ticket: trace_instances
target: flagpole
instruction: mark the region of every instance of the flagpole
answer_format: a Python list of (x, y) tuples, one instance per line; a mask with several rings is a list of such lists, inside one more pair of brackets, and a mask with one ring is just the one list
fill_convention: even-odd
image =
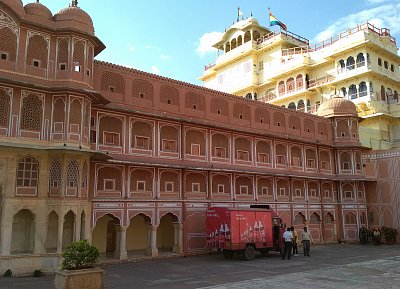
[(269, 6), (268, 9), (269, 15), (267, 16), (269, 16), (268, 21), (269, 29), (271, 27), (270, 22), (270, 17), (271, 13), (270, 8)]

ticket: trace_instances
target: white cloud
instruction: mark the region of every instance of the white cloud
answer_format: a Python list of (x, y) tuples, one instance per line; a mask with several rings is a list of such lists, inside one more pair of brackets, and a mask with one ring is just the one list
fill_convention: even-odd
[(170, 55), (160, 54), (159, 57), (161, 60), (167, 60), (171, 59), (171, 56)]
[(128, 49), (130, 52), (134, 52), (136, 49), (136, 48), (133, 44), (129, 43), (128, 44)]
[(366, 0), (366, 4), (373, 5), (379, 4), (389, 1), (387, 0)]
[[(331, 25), (321, 32), (314, 38), (314, 42), (320, 42), (328, 39), (333, 36), (337, 35), (341, 32), (346, 31), (347, 29), (355, 27), (360, 24), (367, 22), (367, 21), (380, 28), (388, 28), (391, 30), (391, 34), (393, 35), (400, 32), (400, 0), (392, 0), (391, 3), (387, 3), (377, 7), (360, 11), (360, 12), (348, 15), (337, 20)], [(367, 0), (370, 2), (380, 3), (384, 0)]]
[(150, 69), (152, 73), (156, 74), (160, 74), (160, 70), (157, 66), (153, 65), (152, 65)]
[(215, 48), (211, 47), (222, 38), (223, 33), (214, 31), (214, 32), (205, 33), (205, 34), (201, 36), (199, 40), (199, 44), (196, 50), (196, 51), (200, 56), (204, 56), (207, 53), (211, 52), (215, 52)]
[(148, 44), (149, 45), (145, 45), (146, 50), (147, 49), (150, 49), (159, 50), (159, 47)]

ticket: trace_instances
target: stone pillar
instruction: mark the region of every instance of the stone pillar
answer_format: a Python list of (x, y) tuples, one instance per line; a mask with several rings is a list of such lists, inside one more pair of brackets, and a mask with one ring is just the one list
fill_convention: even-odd
[(63, 217), (60, 217), (58, 223), (58, 230), (57, 247), (57, 253), (60, 254), (62, 253), (63, 237)]
[(116, 242), (117, 246), (115, 253), (115, 257), (121, 260), (127, 260), (128, 258), (126, 246), (126, 235), (128, 227), (129, 226), (120, 226), (117, 230), (117, 238)]
[(11, 253), (11, 248), (12, 228), (12, 218), (10, 218), (11, 220), (10, 222), (6, 222), (7, 217), (4, 214), (3, 219), (3, 221), (1, 225), (1, 238), (0, 242), (1, 242), (0, 246), (1, 250), (1, 256), (9, 256)]
[(47, 224), (43, 222), (35, 222), (35, 234), (34, 238), (35, 238), (34, 250), (34, 254), (41, 254), (45, 253), (45, 242), (46, 238)]
[(333, 222), (333, 240), (337, 240), (338, 239), (337, 232), (337, 223), (335, 219)]
[(148, 255), (154, 257), (158, 256), (157, 241), (157, 231), (158, 225), (147, 224), (148, 234), (148, 247), (146, 250), (146, 255)]
[(77, 241), (81, 240), (81, 217), (77, 215), (76, 217), (75, 224), (75, 241)]
[(174, 244), (172, 250), (173, 253), (181, 254), (182, 256), (183, 252), (183, 234), (182, 225), (180, 224), (173, 224), (174, 232)]

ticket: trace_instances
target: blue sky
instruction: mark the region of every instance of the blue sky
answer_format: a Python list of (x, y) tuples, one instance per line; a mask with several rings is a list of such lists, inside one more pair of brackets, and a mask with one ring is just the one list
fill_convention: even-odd
[[(362, 24), (368, 20), (381, 27), (389, 28), (400, 46), (400, 0), (339, 0), (329, 1), (304, 0), (300, 1), (290, 0), (286, 1), (278, 0), (263, 1), (259, 0), (172, 0), (168, 1), (160, 0), (80, 0), (78, 6), (91, 15), (94, 23), (96, 36), (100, 38), (107, 47), (96, 59), (106, 61), (192, 83), (202, 85), (198, 78), (202, 75), (204, 65), (215, 60), (215, 51), (209, 48), (213, 41), (227, 28), (231, 26), (237, 15), (238, 6), (247, 18), (251, 12), (261, 25), (268, 26), (268, 20), (267, 7), (270, 7), (275, 17), (287, 25), (288, 30), (307, 38), (313, 43), (324, 40), (358, 24)], [(71, 0), (39, 0), (55, 14), (61, 9), (67, 7)], [(35, 1), (22, 0), (24, 4)]]

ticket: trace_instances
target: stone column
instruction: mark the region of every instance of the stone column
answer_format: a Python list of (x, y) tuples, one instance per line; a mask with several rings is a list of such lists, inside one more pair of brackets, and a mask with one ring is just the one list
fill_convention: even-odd
[(117, 246), (115, 254), (115, 257), (121, 260), (127, 260), (128, 258), (126, 246), (126, 235), (128, 227), (129, 226), (122, 226), (118, 228), (117, 235)]
[(34, 250), (34, 254), (43, 254), (45, 251), (45, 242), (46, 238), (47, 224), (43, 222), (35, 222), (35, 234), (34, 238), (35, 238)]
[(58, 231), (57, 248), (57, 253), (60, 254), (62, 253), (63, 237), (63, 217), (60, 217), (58, 223)]
[(12, 228), (12, 217), (10, 221), (11, 222), (6, 222), (7, 217), (5, 216), (7, 215), (3, 215), (3, 221), (1, 225), (1, 238), (0, 242), (1, 242), (0, 246), (1, 250), (1, 256), (9, 256), (11, 253), (11, 248)]
[(148, 247), (146, 250), (146, 255), (148, 255), (154, 257), (158, 256), (157, 241), (157, 231), (158, 225), (147, 224), (148, 234)]
[(337, 223), (335, 219), (333, 222), (333, 240), (337, 240), (338, 239), (337, 232)]
[(173, 253), (181, 254), (182, 256), (183, 252), (183, 245), (182, 247), (183, 242), (182, 225), (180, 224), (173, 224), (174, 232), (174, 244), (172, 250)]
[(80, 216), (76, 216), (75, 225), (75, 241), (77, 241), (81, 240), (81, 218)]

